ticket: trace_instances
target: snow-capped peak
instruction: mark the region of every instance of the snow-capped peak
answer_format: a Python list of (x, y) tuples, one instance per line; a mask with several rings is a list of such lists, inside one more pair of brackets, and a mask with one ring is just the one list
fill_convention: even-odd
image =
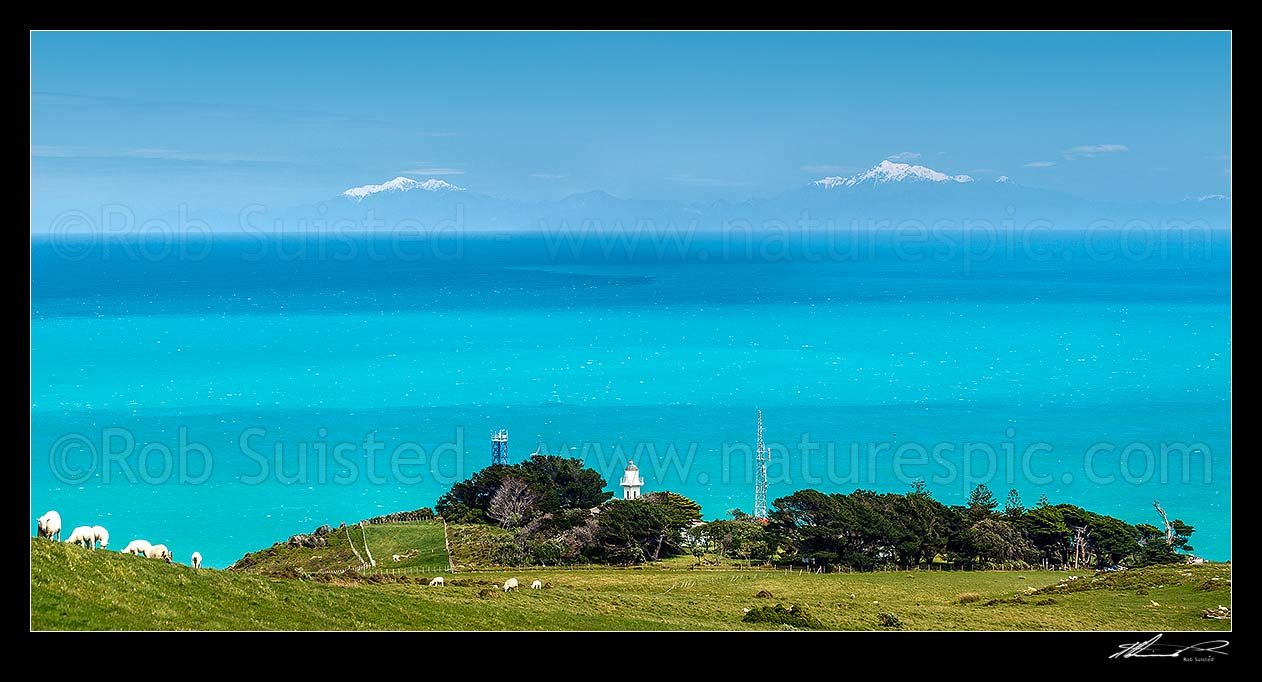
[(821, 178), (813, 183), (827, 189), (841, 186), (850, 187), (864, 183), (885, 184), (894, 182), (913, 181), (947, 182), (966, 183), (973, 182), (973, 177), (966, 175), (949, 175), (923, 166), (892, 162), (884, 159), (880, 164), (860, 174), (848, 177), (837, 176)]
[(404, 192), (416, 189), (434, 192), (445, 191), (464, 191), (465, 188), (454, 185), (438, 179), (430, 179), (420, 182), (410, 178), (399, 176), (385, 183), (351, 188), (343, 192), (343, 196), (358, 201), (370, 195), (386, 192)]

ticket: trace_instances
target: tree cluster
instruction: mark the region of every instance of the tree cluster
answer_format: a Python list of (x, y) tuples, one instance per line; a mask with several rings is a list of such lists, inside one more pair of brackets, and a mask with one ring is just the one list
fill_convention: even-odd
[(828, 494), (806, 489), (774, 501), (767, 530), (781, 561), (863, 569), (891, 565), (906, 568), (935, 563), (961, 568), (1019, 568), (1033, 565), (1102, 568), (1183, 561), (1180, 551), (1192, 551), (1188, 540), (1194, 529), (1180, 520), (1170, 522), (1170, 534), (1146, 524), (1132, 525), (1119, 519), (1066, 504), (1051, 505), (1043, 498), (1035, 508), (1026, 510), (1016, 490), (1010, 491), (1002, 508), (986, 485), (974, 487), (963, 506), (949, 506), (936, 501), (921, 484), (906, 494), (881, 494), (862, 490), (847, 494)]
[(919, 480), (906, 495), (864, 491), (828, 494), (808, 488), (775, 500), (769, 519), (760, 521), (733, 509), (730, 518), (701, 523), (701, 507), (691, 500), (673, 492), (655, 492), (635, 500), (612, 500), (602, 476), (575, 459), (538, 454), (519, 464), (491, 466), (456, 484), (438, 500), (435, 511), (450, 523), (494, 524), (505, 530), (492, 553), (497, 563), (509, 564), (605, 562), (623, 564), (643, 563), (688, 552), (701, 563), (710, 553), (733, 560), (801, 564), (866, 570), (884, 566), (910, 567), (934, 565), (965, 569), (1046, 566), (1089, 568), (1128, 567), (1183, 561), (1194, 528), (1177, 519), (1170, 522), (1157, 504), (1163, 527), (1130, 523), (1069, 504), (1052, 505), (1043, 495), (1032, 509), (1025, 506), (1016, 490), (1009, 491), (1002, 506), (985, 484), (973, 488), (963, 505), (950, 506), (937, 501)]
[(516, 465), (493, 465), (454, 485), (436, 504), (436, 511), (450, 523), (492, 523), (510, 531), (492, 551), (496, 562), (504, 564), (551, 564), (593, 562), (635, 564), (679, 554), (683, 552), (683, 531), (700, 519), (701, 509), (694, 501), (672, 492), (654, 492), (635, 500), (612, 500), (599, 473), (584, 467), (580, 460), (538, 454)]

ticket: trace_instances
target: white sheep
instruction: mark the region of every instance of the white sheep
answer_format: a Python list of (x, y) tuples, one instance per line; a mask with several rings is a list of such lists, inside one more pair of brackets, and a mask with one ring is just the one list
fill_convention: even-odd
[(401, 557), (397, 554), (393, 554), (392, 557), (392, 561), (395, 562), (399, 562)]
[(51, 509), (37, 520), (38, 530), (38, 537), (51, 539), (55, 537), (57, 541), (61, 540), (61, 535), (62, 522), (59, 513)]
[(103, 527), (98, 525), (92, 527), (93, 534), (95, 543), (98, 543), (101, 549), (106, 549), (109, 541), (109, 532)]
[(194, 569), (200, 568), (202, 561), (202, 555), (196, 551), (192, 553), (190, 564)]
[(439, 576), (434, 578), (429, 582), (429, 586), (445, 586), (445, 582), (443, 576)]
[(145, 554), (146, 558), (154, 558), (163, 559), (169, 563), (172, 563), (172, 552), (163, 544), (157, 544), (151, 546)]
[(542, 589), (543, 586), (541, 581), (536, 579), (531, 583), (530, 588), (533, 590), (537, 590)]
[(121, 552), (134, 555), (147, 556), (152, 546), (149, 542), (145, 540), (138, 539), (130, 542)]
[(76, 544), (86, 548), (95, 549), (95, 535), (91, 526), (81, 526), (75, 528), (69, 537), (64, 541), (67, 543)]
[(518, 580), (515, 578), (511, 578), (506, 580), (503, 587), (505, 593), (513, 590), (517, 590), (519, 586)]

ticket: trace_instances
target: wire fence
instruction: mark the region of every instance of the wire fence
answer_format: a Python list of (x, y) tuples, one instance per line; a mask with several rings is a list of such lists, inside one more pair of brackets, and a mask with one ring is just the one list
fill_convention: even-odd
[(418, 566), (410, 567), (385, 567), (358, 569), (356, 570), (362, 575), (386, 575), (393, 576), (416, 575), (420, 574), (436, 576), (442, 573), (442, 571), (435, 571), (432, 567)]
[(450, 573), (455, 573), (456, 569), (455, 568), (454, 560), (452, 556), (448, 531), (447, 522), (440, 517), (443, 525), (444, 539), (445, 548), (448, 562), (448, 569)]

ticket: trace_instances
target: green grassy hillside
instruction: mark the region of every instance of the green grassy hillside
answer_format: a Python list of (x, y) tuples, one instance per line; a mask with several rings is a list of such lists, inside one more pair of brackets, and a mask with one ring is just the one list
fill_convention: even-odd
[[(365, 542), (377, 564), (377, 572), (415, 573), (420, 572), (439, 574), (449, 569), (442, 522), (438, 521), (413, 521), (363, 526), (355, 525), (337, 529), (323, 537), (327, 545), (313, 548), (277, 543), (268, 548), (248, 554), (232, 566), (230, 570), (264, 574), (292, 576), (299, 573), (340, 572), (356, 568), (360, 563), (350, 545), (367, 562), (369, 554), (365, 549)], [(400, 555), (400, 562), (391, 560), (394, 554)]]
[[(742, 623), (743, 609), (778, 603), (804, 606), (829, 629), (879, 629), (878, 612), (894, 613), (907, 629), (1009, 630), (1013, 629), (1226, 630), (1232, 621), (1202, 619), (1203, 610), (1231, 603), (1230, 566), (1221, 564), (1154, 568), (1094, 576), (1089, 572), (936, 572), (815, 575), (751, 570), (688, 570), (684, 562), (640, 569), (528, 569), (449, 575), (447, 588), (430, 588), (420, 582), (432, 575), (382, 576), (322, 576), (321, 581), (187, 567), (105, 551), (91, 550), (35, 538), (31, 540), (32, 629), (531, 629), (753, 629), (764, 626)], [(522, 590), (506, 595), (493, 586), (512, 576), (522, 581)], [(545, 590), (528, 590), (530, 580), (543, 580)], [(1054, 587), (1071, 575), (1083, 576), (1062, 588)]]

